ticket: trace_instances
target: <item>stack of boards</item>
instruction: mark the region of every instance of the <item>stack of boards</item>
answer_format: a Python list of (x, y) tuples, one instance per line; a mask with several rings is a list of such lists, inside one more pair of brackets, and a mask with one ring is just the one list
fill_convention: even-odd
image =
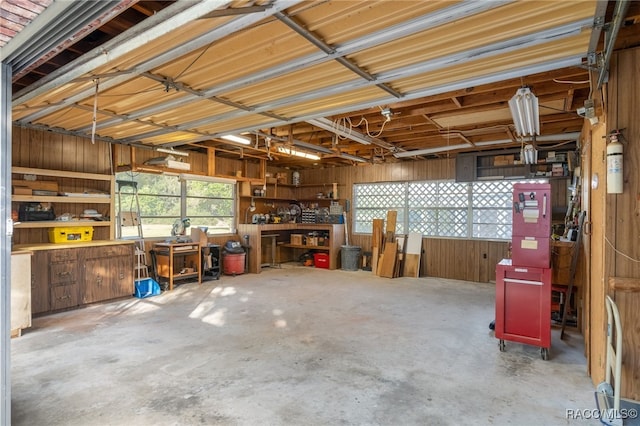
[(372, 269), (377, 275), (382, 277), (393, 278), (401, 276), (406, 277), (419, 277), (420, 266), (422, 247), (422, 235), (418, 233), (410, 233), (405, 236), (396, 236), (396, 229), (397, 211), (387, 211), (386, 228), (384, 219), (373, 219), (372, 248), (372, 256), (371, 263)]

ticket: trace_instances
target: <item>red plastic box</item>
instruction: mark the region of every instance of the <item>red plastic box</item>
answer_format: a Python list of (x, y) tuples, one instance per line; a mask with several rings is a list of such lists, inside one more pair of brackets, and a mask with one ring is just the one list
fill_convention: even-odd
[(314, 264), (316, 268), (320, 268), (329, 269), (330, 263), (329, 255), (326, 253), (314, 253), (313, 258), (314, 256)]

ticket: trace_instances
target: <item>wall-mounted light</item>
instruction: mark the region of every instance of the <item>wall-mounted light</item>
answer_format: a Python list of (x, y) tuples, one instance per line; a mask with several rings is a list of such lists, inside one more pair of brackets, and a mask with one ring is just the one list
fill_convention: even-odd
[(540, 134), (539, 111), (538, 99), (531, 91), (528, 87), (524, 87), (517, 90), (516, 94), (509, 100), (509, 105), (513, 119), (517, 134), (520, 136), (534, 136)]
[(313, 154), (307, 152), (296, 150), (283, 146), (279, 146), (277, 149), (279, 153), (282, 153), (312, 160), (318, 160), (321, 158), (317, 155)]
[(185, 151), (180, 151), (176, 150), (173, 148), (166, 148), (160, 147), (155, 149), (158, 152), (170, 154), (180, 156), (189, 156), (189, 153)]
[(249, 138), (237, 135), (230, 134), (228, 135), (224, 135), (220, 138), (230, 141), (246, 145), (250, 145), (251, 144), (251, 140)]

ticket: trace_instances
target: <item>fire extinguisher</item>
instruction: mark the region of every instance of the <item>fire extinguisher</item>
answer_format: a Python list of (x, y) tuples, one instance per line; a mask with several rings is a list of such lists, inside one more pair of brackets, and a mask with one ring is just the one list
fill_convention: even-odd
[(617, 129), (610, 132), (609, 137), (610, 141), (606, 148), (607, 156), (607, 193), (612, 194), (621, 194), (623, 191), (623, 144), (618, 140), (618, 136), (621, 136), (620, 130)]

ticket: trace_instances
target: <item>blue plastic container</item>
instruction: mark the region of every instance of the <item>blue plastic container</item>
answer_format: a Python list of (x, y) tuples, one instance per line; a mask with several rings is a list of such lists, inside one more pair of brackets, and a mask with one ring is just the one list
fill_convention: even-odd
[(135, 297), (140, 298), (145, 298), (161, 294), (161, 289), (159, 284), (154, 279), (150, 278), (144, 278), (146, 279), (136, 280), (135, 283)]

